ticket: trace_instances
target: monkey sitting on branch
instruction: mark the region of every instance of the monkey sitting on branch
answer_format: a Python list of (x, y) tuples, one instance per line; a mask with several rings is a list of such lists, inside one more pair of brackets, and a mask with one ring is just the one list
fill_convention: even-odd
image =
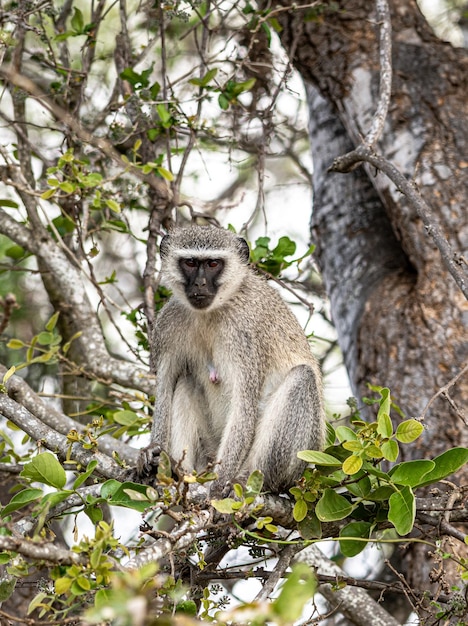
[(249, 266), (249, 249), (245, 240), (233, 233), (220, 228), (194, 226), (175, 229), (163, 238), (160, 244), (162, 283), (172, 290), (172, 297), (158, 315), (152, 340), (155, 353), (156, 377), (156, 400), (150, 445), (142, 451), (139, 461), (140, 474), (151, 474), (162, 449), (178, 462), (181, 458), (184, 471), (201, 471), (210, 463), (217, 463), (218, 479), (211, 485), (211, 497), (217, 497), (228, 492), (233, 483), (244, 480), (256, 468), (264, 474), (264, 489), (276, 493), (288, 490), (300, 476), (306, 464), (295, 456), (299, 450), (321, 448), (324, 442), (325, 422), (319, 366), (311, 352), (307, 339), (296, 318), (277, 292)]

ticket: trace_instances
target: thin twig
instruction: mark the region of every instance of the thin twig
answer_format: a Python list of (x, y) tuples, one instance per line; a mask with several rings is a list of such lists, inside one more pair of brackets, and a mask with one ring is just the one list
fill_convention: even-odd
[(456, 375), (435, 393), (430, 399), (424, 408), (418, 419), (424, 420), (426, 414), (430, 407), (437, 398), (441, 395), (446, 395), (452, 386), (454, 386), (463, 375), (468, 372), (468, 360)]
[(300, 544), (292, 545), (287, 546), (283, 549), (276, 565), (265, 582), (262, 588), (255, 598), (258, 602), (267, 600), (270, 595), (274, 590), (279, 581), (283, 578), (286, 569), (290, 566), (292, 558), (304, 547)]
[(70, 129), (78, 138), (101, 151), (106, 156), (111, 159), (124, 169), (130, 172), (151, 187), (159, 194), (161, 198), (169, 202), (171, 198), (171, 193), (164, 180), (158, 178), (153, 174), (146, 175), (134, 165), (122, 159), (121, 155), (113, 146), (110, 142), (103, 138), (95, 136), (81, 125), (74, 116), (51, 100), (34, 82), (25, 76), (15, 72), (14, 70), (6, 67), (0, 67), (0, 76), (13, 85), (23, 90), (40, 102), (45, 109), (49, 111), (52, 115)]

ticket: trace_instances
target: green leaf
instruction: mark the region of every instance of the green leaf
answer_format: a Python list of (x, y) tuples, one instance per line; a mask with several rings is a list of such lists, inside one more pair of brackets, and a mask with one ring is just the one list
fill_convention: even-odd
[(246, 490), (250, 493), (259, 494), (262, 490), (264, 481), (264, 477), (262, 471), (256, 470), (251, 473), (247, 481), (246, 486)]
[(363, 446), (361, 441), (357, 440), (354, 440), (350, 441), (344, 441), (342, 445), (344, 449), (353, 452), (360, 452), (363, 450)]
[(274, 29), (276, 33), (282, 32), (283, 28), (279, 22), (275, 17), (269, 17), (268, 20), (269, 25)]
[(116, 213), (120, 213), (121, 212), (121, 208), (119, 203), (112, 199), (106, 199), (105, 203), (112, 211)]
[(0, 199), (0, 206), (1, 206), (18, 209), (19, 207), (19, 205), (14, 201), (7, 199)]
[(341, 466), (342, 462), (329, 454), (317, 451), (311, 451), (307, 450), (305, 451), (301, 451), (296, 454), (298, 458), (307, 462), (312, 463), (316, 465), (331, 466)]
[(409, 419), (402, 422), (398, 425), (396, 432), (396, 439), (402, 443), (410, 443), (415, 440), (420, 436), (424, 429), (423, 424), (415, 419)]
[(326, 427), (326, 436), (325, 447), (333, 446), (335, 442), (336, 438), (336, 434), (335, 430), (331, 424), (327, 420)]
[(228, 81), (226, 87), (226, 91), (232, 94), (236, 97), (241, 94), (252, 89), (256, 82), (256, 78), (251, 78), (245, 81), (237, 83), (233, 81)]
[(83, 32), (84, 26), (84, 22), (83, 15), (80, 9), (74, 7), (74, 14), (72, 18), (71, 19), (71, 26), (75, 34), (80, 34)]
[(357, 436), (355, 432), (350, 428), (346, 426), (338, 426), (336, 429), (336, 435), (340, 443), (347, 441), (353, 441), (357, 440)]
[(133, 68), (127, 67), (120, 74), (120, 78), (130, 83), (133, 88), (144, 87), (148, 86), (144, 83), (144, 77), (133, 70)]
[(152, 99), (152, 100), (156, 100), (161, 88), (160, 84), (158, 82), (154, 82), (152, 86), (150, 88), (150, 95)]
[(158, 468), (157, 473), (158, 480), (162, 480), (164, 483), (164, 479), (172, 479), (172, 467), (170, 458), (166, 452), (163, 450), (159, 456)]
[(271, 41), (271, 31), (267, 23), (266, 22), (262, 22), (260, 26), (261, 28), (264, 32), (266, 36), (268, 49), (269, 47), (270, 49)]
[(315, 513), (320, 521), (337, 521), (345, 518), (350, 515), (354, 508), (347, 499), (342, 496), (331, 489), (326, 489), (316, 506)]
[(98, 523), (103, 520), (103, 513), (101, 509), (100, 509), (98, 505), (91, 505), (93, 506), (89, 506), (85, 507), (84, 511), (83, 511), (94, 525)]
[(21, 340), (17, 339), (11, 339), (7, 344), (7, 348), (14, 350), (20, 349), (26, 346), (25, 345)]
[(73, 193), (75, 190), (75, 185), (68, 181), (64, 181), (64, 182), (59, 183), (59, 188), (66, 193), (69, 194)]
[(57, 579), (54, 583), (55, 589), (56, 594), (61, 595), (67, 592), (68, 592), (69, 589), (71, 585), (72, 580), (68, 577), (62, 577)]
[(19, 476), (27, 478), (35, 482), (39, 482), (62, 490), (66, 483), (66, 474), (64, 469), (54, 455), (48, 452), (45, 452), (38, 455), (25, 465)]
[(85, 187), (90, 188), (96, 187), (97, 186), (101, 184), (103, 179), (102, 175), (96, 172), (94, 172), (82, 177), (81, 181)]
[(378, 420), (381, 415), (385, 414), (389, 415), (391, 407), (390, 389), (385, 387), (378, 390), (381, 396), (381, 399), (379, 403), (379, 409), (377, 418)]
[(412, 487), (406, 486), (399, 491), (392, 494), (389, 499), (389, 508), (388, 519), (393, 524), (399, 535), (403, 536), (408, 534), (412, 529), (414, 524), (416, 509), (415, 502), (415, 498), (411, 488)]
[(139, 420), (138, 416), (135, 412), (128, 410), (123, 410), (113, 413), (112, 416), (116, 423), (126, 426), (130, 426), (134, 424)]
[(387, 438), (391, 437), (393, 433), (393, 428), (392, 423), (390, 417), (388, 413), (379, 411), (377, 422), (377, 433), (381, 435), (382, 437)]
[(439, 481), (454, 473), (468, 462), (468, 448), (461, 447), (457, 447), (448, 450), (432, 460), (435, 464), (434, 469), (424, 476), (424, 480), (417, 486), (425, 486)]
[(45, 326), (45, 329), (50, 332), (54, 330), (58, 320), (60, 313), (61, 312), (57, 312), (52, 315), (48, 321)]
[(43, 606), (43, 602), (47, 600), (47, 594), (44, 592), (38, 592), (40, 593), (36, 594), (29, 604), (28, 607), (27, 611), (27, 615), (28, 615), (33, 612), (36, 608)]
[(227, 498), (220, 500), (211, 500), (211, 505), (219, 512), (223, 514), (231, 514), (237, 511), (239, 507), (240, 502), (231, 498)]
[(399, 453), (399, 448), (397, 442), (393, 440), (389, 440), (382, 443), (381, 447), (380, 449), (383, 457), (387, 460), (391, 462), (395, 462), (398, 457)]
[(53, 342), (54, 337), (53, 333), (49, 332), (41, 331), (37, 336), (37, 342), (41, 345), (49, 345)]
[[(365, 447), (365, 453), (367, 458), (378, 459), (382, 458), (383, 454), (381, 447), (378, 446), (374, 444), (370, 444)], [(384, 442), (387, 443), (389, 442)], [(398, 448), (397, 451), (398, 453)]]
[(166, 105), (161, 103), (160, 103), (156, 105), (156, 109), (159, 116), (163, 125), (165, 124), (169, 124), (171, 120), (171, 115)]
[(183, 600), (177, 604), (175, 611), (177, 613), (182, 613), (191, 617), (196, 618), (198, 612), (198, 608), (196, 603), (192, 600)]
[(365, 498), (371, 491), (371, 482), (368, 476), (364, 475), (358, 482), (350, 483), (347, 487), (349, 492), (356, 496), (361, 498)]
[[(7, 600), (12, 594), (15, 588), (16, 583), (18, 578), (12, 577), (9, 578), (5, 576), (0, 582), (0, 604)], [(11, 560), (11, 557), (8, 558)]]
[(156, 169), (160, 176), (166, 180), (170, 182), (174, 180), (174, 175), (170, 171), (163, 167), (159, 166)]
[(201, 78), (194, 78), (187, 81), (191, 84), (201, 87), (206, 87), (216, 75), (218, 70), (215, 68), (210, 70)]
[[(355, 556), (361, 552), (366, 547), (367, 543), (364, 541), (353, 541), (352, 538), (361, 538), (368, 539), (369, 537), (372, 526), (369, 522), (352, 522), (345, 526), (339, 533), (340, 539), (340, 549), (344, 556), (351, 557)], [(345, 540), (344, 538), (351, 538)]]
[(402, 462), (390, 470), (389, 474), (393, 483), (413, 487), (418, 486), (426, 475), (434, 469), (436, 464), (430, 460), (412, 460), (414, 461)]
[(49, 189), (45, 191), (40, 195), (41, 199), (42, 199), (46, 200), (51, 198), (56, 192), (56, 189)]
[(38, 499), (43, 497), (44, 493), (41, 489), (33, 488), (27, 488), (16, 494), (12, 497), (10, 501), (1, 511), (1, 516), (4, 517), (17, 510)]
[(100, 496), (104, 499), (111, 497), (121, 487), (122, 483), (114, 479), (110, 479), (106, 481), (101, 485)]
[(76, 227), (76, 224), (68, 216), (64, 216), (60, 215), (52, 220), (52, 222), (60, 235), (64, 236), (74, 231)]
[(25, 250), (22, 246), (16, 245), (15, 245), (8, 247), (4, 252), (5, 256), (7, 256), (12, 259), (17, 260), (22, 259), (25, 255)]
[(379, 502), (387, 501), (389, 498), (396, 490), (392, 487), (388, 486), (384, 485), (386, 486), (381, 486), (370, 492), (367, 497), (368, 500)]
[(15, 373), (17, 368), (15, 366), (11, 366), (8, 371), (4, 374), (3, 379), (3, 384), (7, 384), (6, 383)]
[(86, 470), (84, 473), (78, 475), (73, 485), (73, 489), (78, 489), (90, 476), (93, 472), (96, 467), (97, 467), (98, 463), (97, 461), (93, 460), (88, 463)]
[[(138, 483), (128, 482), (118, 483), (118, 481), (106, 481), (101, 488), (101, 497), (105, 499), (111, 506), (119, 506), (136, 510), (143, 513), (151, 503), (147, 496), (147, 486)], [(142, 499), (137, 501), (133, 496), (133, 492), (141, 493)]]
[(305, 519), (298, 523), (298, 529), (301, 536), (305, 540), (317, 538), (321, 538), (322, 532), (321, 524), (314, 512), (310, 512)]
[(230, 101), (228, 97), (223, 93), (221, 93), (218, 98), (218, 103), (221, 109), (224, 110), (228, 110), (230, 105)]
[(315, 575), (309, 567), (303, 563), (296, 563), (292, 568), (291, 572), (282, 586), (279, 596), (273, 601), (272, 608), (273, 613), (277, 616), (280, 623), (292, 623), (299, 619), (301, 615), (306, 602), (312, 598), (316, 590), (317, 584)]
[(345, 473), (349, 475), (353, 475), (359, 472), (363, 465), (363, 461), (361, 457), (353, 455), (350, 455), (343, 463), (342, 468)]
[(274, 256), (284, 258), (282, 257), (294, 255), (296, 248), (296, 243), (286, 236), (284, 236), (279, 239), (277, 246), (274, 248), (273, 253)]
[(54, 507), (68, 498), (73, 492), (70, 490), (59, 490), (61, 491), (52, 492), (44, 496), (41, 503), (42, 508), (47, 502), (49, 509)]
[(296, 522), (301, 522), (307, 516), (308, 508), (306, 501), (302, 499), (298, 499), (300, 500), (297, 500), (294, 506), (293, 513), (293, 517)]

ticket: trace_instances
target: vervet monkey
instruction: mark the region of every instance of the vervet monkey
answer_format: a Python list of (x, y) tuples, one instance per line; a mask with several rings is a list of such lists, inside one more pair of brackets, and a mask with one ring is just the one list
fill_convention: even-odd
[(210, 492), (219, 495), (234, 482), (244, 479), (256, 468), (264, 473), (264, 489), (277, 493), (288, 489), (301, 474), (306, 464), (295, 456), (299, 450), (321, 448), (324, 441), (325, 425), (320, 372), (303, 331), (295, 317), (276, 291), (249, 266), (249, 249), (245, 240), (231, 232), (213, 227), (192, 226), (173, 230), (161, 240), (162, 283), (172, 290), (172, 296), (157, 317), (153, 340), (157, 378), (155, 412), (150, 446), (143, 451), (139, 462), (140, 471), (150, 471), (155, 456), (163, 449), (175, 460), (183, 459), (183, 468), (188, 471), (204, 469), (209, 462), (217, 463), (218, 478)]

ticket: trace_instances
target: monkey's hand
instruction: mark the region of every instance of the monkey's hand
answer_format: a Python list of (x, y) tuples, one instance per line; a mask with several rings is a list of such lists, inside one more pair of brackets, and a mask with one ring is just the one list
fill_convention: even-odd
[(137, 463), (136, 469), (137, 475), (143, 478), (151, 477), (156, 475), (159, 463), (159, 459), (161, 452), (161, 448), (157, 443), (152, 443), (141, 450)]

